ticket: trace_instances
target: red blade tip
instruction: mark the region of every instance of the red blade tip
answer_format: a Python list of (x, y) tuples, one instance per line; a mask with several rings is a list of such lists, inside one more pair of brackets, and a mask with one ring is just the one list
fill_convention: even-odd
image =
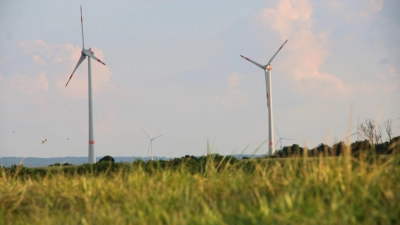
[(241, 57), (247, 60), (250, 60), (248, 58), (241, 55), (240, 54)]

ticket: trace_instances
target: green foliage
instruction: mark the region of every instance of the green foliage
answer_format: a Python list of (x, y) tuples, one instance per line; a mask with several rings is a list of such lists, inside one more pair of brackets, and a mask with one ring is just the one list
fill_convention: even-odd
[(343, 142), (336, 143), (331, 147), (327, 145), (322, 143), (318, 146), (306, 152), (299, 145), (295, 144), (291, 146), (286, 146), (281, 150), (280, 150), (275, 153), (275, 157), (292, 157), (307, 156), (311, 157), (326, 156), (338, 156), (343, 155), (346, 151), (353, 156), (358, 157), (363, 154), (364, 155), (378, 154), (379, 155), (388, 154), (392, 154), (396, 146), (398, 146), (400, 142), (400, 136), (391, 139), (391, 142), (387, 141), (383, 143), (373, 145), (372, 146), (368, 140), (358, 141), (353, 143), (348, 146)]
[(114, 158), (108, 155), (103, 157), (98, 161), (98, 163), (109, 162), (114, 163), (115, 162)]
[[(27, 168), (22, 165), (18, 166), (14, 165), (9, 168), (4, 168), (4, 172), (13, 176), (17, 176), (23, 178), (33, 177), (34, 178), (54, 175), (61, 172), (67, 176), (82, 175), (90, 174), (94, 176), (98, 176), (104, 174), (111, 175), (121, 171), (129, 172), (140, 168), (145, 172), (151, 174), (158, 170), (163, 170), (168, 169), (175, 171), (185, 168), (186, 171), (192, 174), (204, 174), (210, 170), (222, 171), (228, 168), (240, 168), (244, 171), (253, 172), (255, 168), (253, 163), (245, 163), (245, 161), (260, 162), (264, 159), (247, 159), (239, 160), (232, 156), (224, 156), (217, 154), (207, 154), (209, 155), (199, 157), (187, 155), (183, 157), (166, 160), (145, 161), (138, 159), (132, 163), (114, 162), (112, 156), (106, 156), (101, 159), (95, 164), (85, 164), (76, 166), (66, 163), (62, 164), (58, 163), (51, 165), (46, 169), (42, 168)], [(376, 155), (385, 154), (391, 154), (395, 153), (395, 149), (399, 149), (400, 137), (394, 137), (391, 142), (387, 142), (371, 146), (367, 140), (355, 142), (348, 146), (342, 142), (335, 144), (331, 147), (325, 144), (321, 144), (315, 148), (310, 150), (305, 149), (296, 144), (284, 147), (281, 151), (277, 151), (274, 157), (269, 157), (270, 159), (275, 158), (298, 157), (341, 156), (347, 151), (354, 157), (359, 158), (362, 156), (366, 156), (370, 158), (376, 157)]]

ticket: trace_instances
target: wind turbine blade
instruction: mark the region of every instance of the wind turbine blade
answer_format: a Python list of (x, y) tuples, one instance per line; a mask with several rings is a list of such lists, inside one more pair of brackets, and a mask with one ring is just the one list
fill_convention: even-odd
[(277, 128), (275, 124), (275, 126), (276, 130), (278, 134), (278, 135), (280, 139), (281, 137)]
[(286, 43), (288, 40), (286, 40), (283, 44), (272, 57), (269, 62), (268, 62), (266, 66), (268, 66), (272, 61), (278, 53), (283, 47)]
[(356, 132), (344, 138), (346, 139), (350, 137), (355, 135), (356, 134), (358, 133)]
[(82, 54), (75, 68), (69, 78), (69, 79), (66, 84), (65, 87), (67, 86), (73, 75), (81, 63), (85, 60), (86, 56)]
[(153, 140), (163, 135), (162, 133), (161, 135), (159, 135), (153, 138), (152, 140)]
[(82, 11), (82, 6), (80, 6), (81, 20), (81, 24), (82, 36), (83, 50), (85, 46), (84, 45), (84, 37), (83, 26)]
[(280, 138), (277, 143), (276, 141), (275, 147), (278, 145), (281, 140)]
[(294, 139), (284, 138), (280, 138), (283, 140), (292, 140)]
[(240, 55), (241, 57), (254, 64), (263, 69), (265, 69), (265, 66), (263, 66), (260, 64), (242, 55)]
[(89, 57), (90, 57), (99, 62), (103, 64), (103, 65), (107, 65), (106, 64), (96, 57), (89, 51), (85, 51), (85, 54)]
[(150, 140), (151, 140), (151, 139), (147, 133), (145, 132), (143, 128), (142, 129), (142, 130)]

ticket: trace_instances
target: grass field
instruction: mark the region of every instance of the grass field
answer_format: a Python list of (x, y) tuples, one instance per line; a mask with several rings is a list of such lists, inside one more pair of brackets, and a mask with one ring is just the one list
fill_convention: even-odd
[(36, 178), (20, 178), (6, 174), (3, 170), (0, 180), (0, 224), (7, 224), (400, 224), (400, 157), (396, 154), (376, 159), (358, 159), (350, 157), (318, 158), (311, 160), (302, 157), (285, 159), (246, 160), (233, 164), (223, 164), (207, 163), (202, 173), (190, 173), (184, 164), (178, 170), (166, 169), (155, 170), (150, 173), (145, 171), (138, 166), (129, 172), (121, 170), (117, 172), (94, 176), (90, 174), (85, 175), (67, 176), (62, 173)]

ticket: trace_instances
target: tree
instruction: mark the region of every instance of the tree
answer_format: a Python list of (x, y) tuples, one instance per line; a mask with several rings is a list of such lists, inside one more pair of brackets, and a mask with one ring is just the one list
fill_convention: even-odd
[(389, 119), (384, 123), (384, 126), (386, 133), (387, 134), (389, 138), (389, 142), (391, 142), (393, 133), (392, 128), (392, 121), (393, 120)]
[(105, 156), (98, 161), (99, 163), (104, 162), (110, 162), (114, 163), (115, 162), (114, 158), (108, 155), (106, 156)]
[(311, 154), (314, 156), (319, 156), (320, 154), (324, 155), (328, 155), (331, 154), (332, 148), (331, 149), (328, 145), (321, 143), (320, 145), (315, 148), (311, 150)]
[(375, 134), (375, 143), (377, 144), (382, 143), (382, 127), (378, 124), (376, 125)]
[(282, 148), (283, 149), (276, 152), (279, 157), (284, 157), (301, 156), (303, 153), (303, 148), (296, 144), (291, 145), (293, 146), (286, 146)]
[(374, 145), (375, 137), (375, 121), (371, 119), (365, 119), (364, 123), (361, 123), (360, 127), (359, 127), (361, 131), (363, 136), (369, 140), (372, 145)]

